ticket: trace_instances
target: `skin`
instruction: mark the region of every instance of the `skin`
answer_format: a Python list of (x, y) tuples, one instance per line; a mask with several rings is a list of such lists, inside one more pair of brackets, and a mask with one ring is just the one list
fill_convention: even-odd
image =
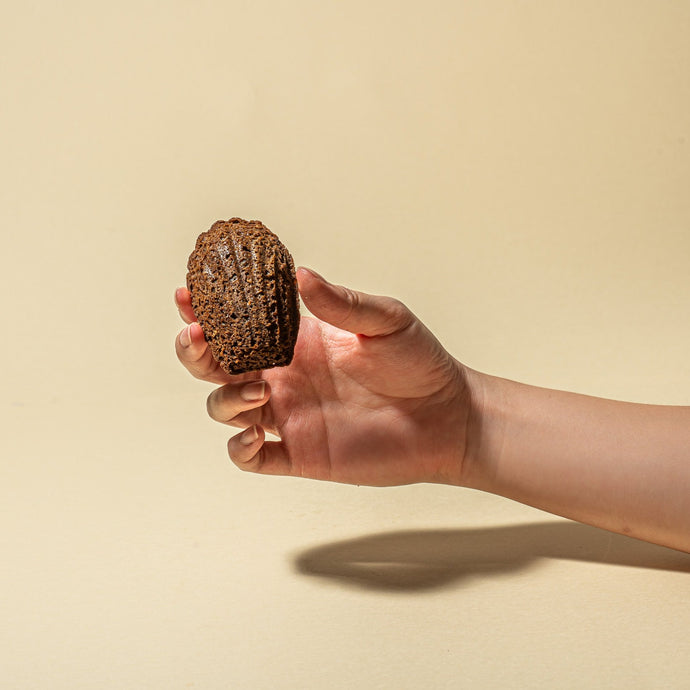
[[(188, 324), (177, 336), (175, 346), (179, 360), (194, 377), (219, 385), (207, 398), (207, 412), (215, 420), (243, 430), (228, 441), (229, 458), (242, 470), (266, 474), (294, 476), (363, 485), (386, 486), (422, 482), (444, 483), (492, 492), (582, 522), (690, 552), (690, 407), (640, 405), (533, 387), (473, 371), (452, 357), (425, 326), (399, 300), (374, 296), (331, 284), (314, 272), (300, 267), (297, 276), (301, 298), (313, 316), (303, 316), (293, 362), (289, 366), (235, 376), (227, 375), (214, 361), (192, 309), (188, 290), (179, 287), (174, 296), (182, 319)], [(266, 441), (265, 431), (280, 437), (278, 441)]]

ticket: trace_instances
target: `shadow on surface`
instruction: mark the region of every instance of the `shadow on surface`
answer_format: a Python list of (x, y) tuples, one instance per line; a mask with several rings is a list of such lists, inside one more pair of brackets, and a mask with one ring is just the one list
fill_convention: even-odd
[(473, 577), (507, 574), (535, 566), (543, 559), (560, 559), (686, 572), (690, 573), (690, 555), (574, 522), (547, 522), (541, 523), (469, 529), (399, 531), (369, 535), (314, 547), (297, 555), (293, 563), (299, 573), (329, 578), (349, 585), (382, 590), (415, 591), (449, 587)]

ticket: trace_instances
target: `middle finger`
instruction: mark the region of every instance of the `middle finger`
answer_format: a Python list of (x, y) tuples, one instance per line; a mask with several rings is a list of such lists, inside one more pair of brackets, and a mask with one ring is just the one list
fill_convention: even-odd
[(237, 384), (227, 384), (215, 390), (207, 397), (207, 410), (210, 417), (216, 421), (240, 428), (245, 428), (254, 424), (259, 424), (268, 430), (272, 431), (272, 421), (270, 417), (270, 407), (266, 404), (270, 397), (270, 387), (266, 381), (261, 379)]

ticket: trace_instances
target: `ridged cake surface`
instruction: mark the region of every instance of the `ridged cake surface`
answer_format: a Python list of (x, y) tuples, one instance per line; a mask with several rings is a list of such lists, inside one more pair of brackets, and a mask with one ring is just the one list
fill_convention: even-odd
[(188, 263), (187, 283), (195, 315), (202, 328), (213, 355), (226, 373), (235, 374), (288, 365), (292, 360), (299, 327), (299, 302), (293, 258), (278, 237), (260, 222), (233, 218), (227, 221), (218, 221), (198, 237)]

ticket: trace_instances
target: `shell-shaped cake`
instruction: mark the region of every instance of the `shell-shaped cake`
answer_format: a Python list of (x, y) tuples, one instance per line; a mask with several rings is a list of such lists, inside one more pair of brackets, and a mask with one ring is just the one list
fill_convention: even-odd
[(235, 374), (288, 365), (292, 360), (299, 327), (299, 302), (293, 258), (278, 237), (260, 222), (233, 218), (227, 221), (218, 221), (198, 237), (195, 248), (188, 260), (187, 286), (191, 294), (192, 307), (215, 359), (228, 374)]

